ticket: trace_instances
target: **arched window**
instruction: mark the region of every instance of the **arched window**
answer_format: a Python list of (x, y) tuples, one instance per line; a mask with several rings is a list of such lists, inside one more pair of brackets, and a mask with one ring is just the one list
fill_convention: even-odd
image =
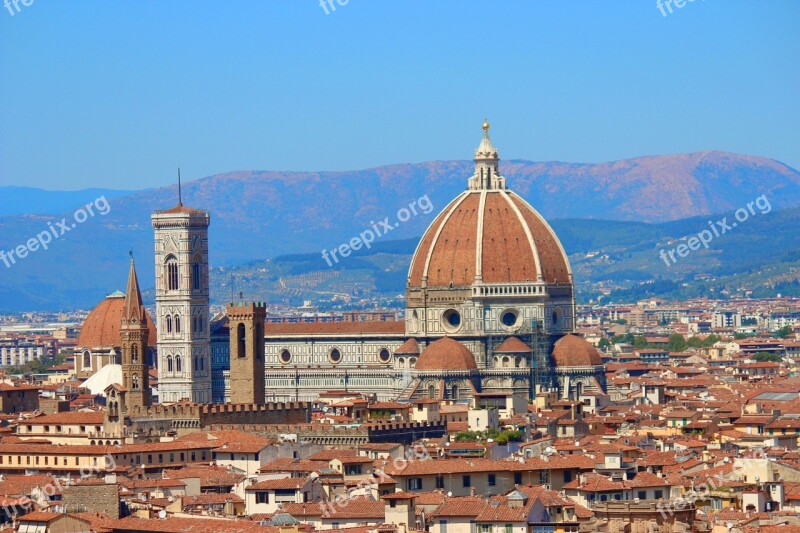
[(167, 359), (167, 370), (168, 372), (172, 372), (173, 370), (173, 360), (172, 356), (168, 356)]
[(166, 260), (166, 282), (168, 290), (178, 290), (179, 286), (178, 267), (178, 263), (176, 257), (169, 255)]
[(135, 373), (132, 377), (132, 388), (134, 389), (138, 389), (139, 387), (139, 376), (136, 374)]
[(181, 331), (181, 324), (180, 317), (179, 315), (175, 315), (174, 319), (175, 323), (175, 331), (176, 333), (180, 333)]
[(176, 372), (178, 372), (178, 373), (182, 372), (182, 366), (181, 357), (182, 356), (178, 355), (175, 358), (175, 362)]
[(91, 354), (88, 350), (83, 353), (83, 368), (86, 369), (91, 368)]
[(166, 328), (168, 333), (171, 333), (173, 328), (172, 323), (172, 318), (169, 314), (166, 318)]
[(193, 290), (201, 290), (201, 272), (199, 260), (195, 259), (195, 261), (192, 265), (192, 286)]
[(137, 363), (138, 363), (139, 357), (139, 352), (138, 345), (135, 344), (131, 346), (131, 358), (132, 362)]
[(245, 345), (246, 331), (244, 323), (239, 323), (237, 327), (237, 358), (244, 358), (246, 355)]

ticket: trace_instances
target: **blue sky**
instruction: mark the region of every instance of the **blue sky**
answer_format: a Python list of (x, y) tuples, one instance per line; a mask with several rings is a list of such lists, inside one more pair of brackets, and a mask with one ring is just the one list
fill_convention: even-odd
[(478, 141), (483, 117), (491, 119), (493, 139), (503, 158), (595, 162), (645, 155), (716, 149), (768, 156), (800, 169), (800, 1), (695, 0), (663, 17), (654, 1), (508, 1), (352, 0), (326, 15), (318, 0), (121, 2), (36, 0), (17, 11), (0, 10), (0, 185), (24, 185), (63, 190), (97, 186), (136, 189), (172, 183), (178, 164), (187, 180), (238, 169), (281, 170), (347, 170), (396, 163), (469, 158)]

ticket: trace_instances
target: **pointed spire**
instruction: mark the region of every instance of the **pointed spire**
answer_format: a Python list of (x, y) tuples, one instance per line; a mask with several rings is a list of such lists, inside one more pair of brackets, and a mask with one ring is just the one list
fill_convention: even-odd
[(182, 197), (181, 182), (180, 169), (178, 166), (178, 206), (182, 206)]
[(145, 320), (145, 313), (136, 273), (133, 254), (130, 250), (130, 266), (129, 275), (125, 298), (123, 322), (130, 322), (135, 318), (138, 323), (142, 325)]

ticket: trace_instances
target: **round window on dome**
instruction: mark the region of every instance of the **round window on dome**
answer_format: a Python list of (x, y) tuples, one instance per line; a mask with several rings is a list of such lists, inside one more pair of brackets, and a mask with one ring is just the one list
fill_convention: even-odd
[(391, 360), (391, 355), (388, 349), (384, 348), (382, 349), (381, 349), (378, 355), (380, 362), (387, 363)]
[(333, 348), (330, 352), (329, 354), (329, 358), (332, 363), (336, 364), (340, 362), (342, 358), (342, 355), (339, 349), (335, 348)]
[(281, 351), (279, 355), (279, 359), (281, 363), (286, 364), (290, 363), (292, 359), (292, 355), (290, 351), (287, 349), (285, 349)]
[(501, 317), (501, 321), (504, 326), (508, 328), (514, 328), (518, 323), (519, 318), (519, 314), (515, 309), (510, 309), (502, 312)]
[(457, 310), (453, 309), (449, 309), (443, 313), (442, 318), (442, 324), (445, 330), (449, 332), (454, 332), (460, 329), (462, 322), (461, 315)]

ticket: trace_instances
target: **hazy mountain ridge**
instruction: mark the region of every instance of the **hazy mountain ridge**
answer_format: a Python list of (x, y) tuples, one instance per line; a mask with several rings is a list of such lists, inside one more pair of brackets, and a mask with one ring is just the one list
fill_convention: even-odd
[[(384, 237), (384, 241), (418, 238), (433, 219), (464, 188), (473, 168), (470, 161), (442, 161), (413, 164), (400, 164), (350, 172), (301, 172), (237, 171), (211, 176), (183, 184), (184, 204), (211, 211), (210, 245), (212, 266), (235, 265), (291, 253), (315, 252), (337, 247), (384, 217), (394, 220), (398, 209), (427, 194), (434, 209), (427, 215), (419, 213)], [(500, 163), (510, 187), (524, 197), (549, 220), (571, 218), (660, 222), (713, 212), (729, 212), (766, 193), (774, 209), (800, 206), (800, 172), (770, 159), (717, 152), (702, 153), (644, 157), (601, 164), (513, 161)], [(176, 185), (110, 198), (111, 211), (106, 216), (95, 216), (53, 243), (48, 251), (36, 251), (10, 269), (0, 262), (0, 309), (46, 309), (90, 306), (124, 283), (128, 249), (135, 252), (143, 287), (153, 286), (152, 228), (150, 222), (151, 211), (175, 206), (177, 195)], [(0, 215), (0, 249), (9, 250), (23, 243), (63, 216)], [(80, 191), (71, 210), (97, 198), (93, 191)], [(0, 194), (5, 199), (9, 188), (1, 187)], [(774, 231), (791, 231), (785, 226)], [(33, 197), (32, 204), (43, 205)]]

